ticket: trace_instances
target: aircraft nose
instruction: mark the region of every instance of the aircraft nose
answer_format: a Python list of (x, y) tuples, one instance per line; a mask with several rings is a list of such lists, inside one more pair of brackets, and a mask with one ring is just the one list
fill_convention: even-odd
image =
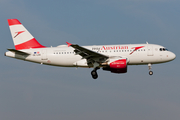
[(170, 55), (171, 60), (173, 60), (177, 57), (176, 56), (172, 51)]

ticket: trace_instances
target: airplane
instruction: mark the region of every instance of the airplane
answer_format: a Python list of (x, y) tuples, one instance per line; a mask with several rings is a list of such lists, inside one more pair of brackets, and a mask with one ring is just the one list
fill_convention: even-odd
[(56, 47), (47, 47), (40, 44), (30, 33), (19, 21), (18, 19), (7, 19), (10, 30), (15, 47), (15, 49), (9, 49), (5, 52), (5, 56), (26, 61), (48, 65), (63, 67), (75, 67), (94, 68), (91, 72), (93, 80), (98, 78), (97, 70), (101, 68), (106, 71), (110, 71), (112, 73), (127, 73), (127, 65), (148, 65), (149, 71), (149, 75), (153, 75), (153, 72), (151, 70), (151, 65), (156, 64), (168, 62), (174, 60), (177, 56), (172, 52), (168, 51), (165, 47), (155, 44), (149, 44), (147, 41), (146, 44), (129, 44), (107, 45), (80, 46), (76, 44), (72, 44), (66, 41), (67, 45), (60, 45)]

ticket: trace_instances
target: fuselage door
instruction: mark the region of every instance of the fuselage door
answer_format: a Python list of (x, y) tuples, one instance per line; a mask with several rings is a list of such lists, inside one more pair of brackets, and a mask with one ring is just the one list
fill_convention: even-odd
[(47, 51), (48, 50), (44, 49), (43, 48), (41, 56), (41, 60), (47, 60), (48, 59), (47, 56)]
[(148, 45), (147, 48), (147, 55), (149, 56), (153, 56), (153, 46), (152, 45)]

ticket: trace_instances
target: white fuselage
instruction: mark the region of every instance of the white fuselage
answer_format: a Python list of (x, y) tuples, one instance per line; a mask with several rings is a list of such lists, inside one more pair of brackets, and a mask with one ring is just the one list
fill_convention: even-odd
[[(106, 55), (110, 57), (117, 56), (125, 58), (127, 58), (127, 65), (134, 65), (149, 64), (154, 64), (166, 62), (173, 60), (176, 57), (174, 53), (171, 52), (166, 50), (163, 46), (152, 44), (124, 44), (122, 45), (108, 45), (88, 46), (83, 46), (83, 47), (96, 52)], [(50, 65), (56, 66), (67, 67), (94, 67), (92, 66), (88, 66), (86, 59), (84, 59), (79, 55), (74, 52), (74, 48), (70, 47), (66, 45), (60, 45), (62, 46), (54, 47), (43, 48), (31, 49), (24, 49), (20, 51), (22, 51), (31, 54), (27, 56), (16, 54), (13, 52), (9, 51), (5, 53), (6, 56), (33, 62)], [(140, 47), (138, 46), (142, 46), (136, 50), (135, 51), (135, 47)]]
[(40, 44), (30, 33), (19, 21), (18, 19), (8, 19), (8, 22), (12, 38), (14, 43), (15, 49), (8, 49), (9, 51), (5, 53), (5, 56), (32, 62), (49, 65), (65, 67), (91, 67), (95, 68), (90, 72), (94, 80), (98, 78), (97, 70), (101, 68), (106, 71), (109, 71), (113, 73), (127, 73), (127, 65), (137, 65), (148, 64), (149, 71), (149, 75), (152, 75), (153, 73), (151, 70), (151, 64), (156, 64), (161, 63), (168, 62), (175, 59), (176, 55), (168, 50), (162, 46), (153, 44), (133, 44), (111, 45), (107, 45), (81, 46), (67, 42), (66, 41), (67, 45), (62, 45), (55, 47), (46, 47)]

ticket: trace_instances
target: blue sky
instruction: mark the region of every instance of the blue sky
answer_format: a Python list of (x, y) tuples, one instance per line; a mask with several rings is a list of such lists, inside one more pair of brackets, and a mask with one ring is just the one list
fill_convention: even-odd
[[(90, 120), (94, 119), (99, 120), (127, 120), (131, 119), (136, 120), (144, 119), (149, 120), (179, 120), (180, 116), (180, 99), (179, 62), (180, 26), (180, 10), (179, 6), (180, 2), (177, 0), (90, 0), (67, 0), (53, 1), (11, 0), (0, 0), (0, 28), (1, 34), (0, 55), (0, 119), (5, 120), (32, 120), (36, 119), (41, 120), (47, 120), (51, 119), (56, 120)], [(18, 60), (3, 56), (7, 48), (14, 48), (7, 21), (9, 18), (17, 18), (32, 34), (40, 43), (46, 46), (57, 46), (66, 42), (75, 43), (81, 45), (123, 44), (144, 43), (147, 41), (150, 43), (157, 44), (167, 47), (170, 51), (174, 52), (177, 56), (175, 60), (171, 62), (152, 66), (153, 76), (148, 76), (148, 69), (147, 65), (139, 66), (128, 66), (128, 73), (124, 74), (113, 74), (109, 72), (100, 70), (98, 72), (99, 76), (98, 80), (92, 80), (90, 73), (92, 69), (74, 68), (67, 68), (47, 66)]]

